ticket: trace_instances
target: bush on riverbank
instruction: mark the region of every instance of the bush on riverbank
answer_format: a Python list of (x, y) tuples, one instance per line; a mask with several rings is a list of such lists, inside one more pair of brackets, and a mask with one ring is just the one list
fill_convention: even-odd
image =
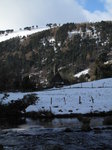
[(25, 96), (21, 99), (16, 100), (12, 100), (6, 104), (5, 104), (3, 99), (1, 100), (0, 107), (0, 116), (1, 118), (5, 117), (9, 118), (10, 117), (20, 117), (24, 115), (27, 107), (31, 105), (34, 105), (38, 100), (38, 98), (36, 94), (30, 94), (26, 95), (23, 95)]
[(54, 113), (53, 115), (52, 111), (48, 110), (40, 110), (37, 112), (28, 112), (26, 113), (26, 117), (33, 118), (31, 119), (44, 118), (54, 118)]

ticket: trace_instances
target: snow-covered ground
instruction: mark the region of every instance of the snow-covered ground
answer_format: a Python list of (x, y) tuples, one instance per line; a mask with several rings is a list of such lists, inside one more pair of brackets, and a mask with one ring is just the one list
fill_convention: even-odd
[(0, 35), (0, 42), (1, 42), (17, 37), (23, 37), (23, 36), (27, 37), (29, 35), (39, 32), (43, 31), (48, 29), (48, 27), (44, 28), (40, 28), (29, 30), (25, 30), (15, 31), (11, 33), (7, 34), (9, 35), (2, 34), (4, 35)]
[[(52, 89), (39, 92), (34, 92), (38, 95), (39, 99), (39, 102), (35, 105), (29, 106), (26, 111), (28, 112), (33, 111), (46, 110), (50, 110), (55, 114), (65, 114), (76, 113), (80, 113), (84, 114), (92, 112), (99, 112), (106, 111), (104, 112), (111, 111), (112, 109), (112, 78), (107, 78), (109, 79), (104, 79), (91, 82), (76, 84), (71, 86), (67, 86), (60, 88), (54, 88)], [(6, 103), (12, 100), (15, 100), (22, 97), (28, 93), (9, 93), (10, 96), (5, 100), (5, 104)], [(0, 97), (3, 97), (3, 94), (1, 94)]]

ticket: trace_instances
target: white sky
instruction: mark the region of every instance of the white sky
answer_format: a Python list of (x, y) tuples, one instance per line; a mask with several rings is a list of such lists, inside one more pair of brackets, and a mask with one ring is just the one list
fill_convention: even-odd
[[(80, 5), (78, 2), (79, 0), (6, 0), (0, 0), (0, 30), (5, 29), (11, 28), (15, 29), (19, 29), (21, 27), (30, 26), (35, 25), (44, 26), (48, 23), (58, 23), (77, 22), (93, 21), (108, 20), (112, 20), (112, 0), (102, 0), (100, 1), (104, 1), (106, 10), (105, 12), (97, 11), (93, 12), (93, 13), (88, 11), (83, 8), (83, 5)], [(87, 1), (85, 0), (81, 0), (83, 3)]]

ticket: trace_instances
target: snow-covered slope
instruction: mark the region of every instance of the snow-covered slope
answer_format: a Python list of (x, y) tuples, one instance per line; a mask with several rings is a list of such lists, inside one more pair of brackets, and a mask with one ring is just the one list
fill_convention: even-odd
[[(112, 78), (107, 78), (109, 79), (103, 79), (89, 82), (85, 82), (77, 84), (71, 85), (71, 88), (112, 88)], [(63, 88), (68, 88), (66, 86)]]
[[(80, 113), (84, 114), (92, 112), (103, 112), (103, 111), (107, 112), (112, 110), (112, 78), (108, 78), (110, 79), (104, 79), (96, 81), (84, 83), (82, 83), (82, 87), (81, 89), (81, 84), (71, 85), (73, 86), (68, 86), (61, 88), (56, 89), (56, 88), (39, 92), (34, 92), (38, 95), (39, 99), (39, 102), (35, 105), (29, 106), (26, 111), (28, 112), (32, 111), (47, 110), (53, 110), (51, 111), (55, 114), (61, 114)], [(5, 103), (9, 102), (9, 101), (24, 97), (22, 96), (28, 93), (9, 93), (10, 96), (5, 101)], [(1, 93), (0, 97), (4, 96)], [(94, 85), (94, 87), (92, 86), (90, 85)]]
[(25, 37), (32, 34), (43, 31), (49, 29), (47, 27), (45, 28), (40, 28), (29, 30), (22, 30), (13, 32), (6, 35), (5, 34), (1, 35), (0, 36), (0, 42), (1, 42), (14, 38), (19, 36), (20, 37), (26, 36)]

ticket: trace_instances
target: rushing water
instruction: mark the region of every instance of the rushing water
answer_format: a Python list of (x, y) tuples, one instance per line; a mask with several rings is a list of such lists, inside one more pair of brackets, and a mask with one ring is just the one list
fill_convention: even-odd
[(2, 144), (5, 150), (57, 150), (86, 150), (95, 149), (95, 150), (99, 149), (101, 150), (105, 149), (111, 150), (112, 148), (112, 130), (111, 128), (107, 129), (108, 126), (104, 126), (103, 123), (104, 118), (102, 117), (94, 117), (96, 118), (91, 118), (90, 125), (90, 127), (93, 129), (89, 132), (85, 132), (81, 131), (81, 128), (83, 123), (76, 118), (65, 118), (47, 119), (42, 119), (32, 120), (27, 118), (27, 119), (22, 118), (21, 120), (16, 120), (11, 121), (11, 120), (7, 121), (6, 119), (2, 119), (0, 122), (0, 129), (1, 127), (0, 134), (0, 144)]

